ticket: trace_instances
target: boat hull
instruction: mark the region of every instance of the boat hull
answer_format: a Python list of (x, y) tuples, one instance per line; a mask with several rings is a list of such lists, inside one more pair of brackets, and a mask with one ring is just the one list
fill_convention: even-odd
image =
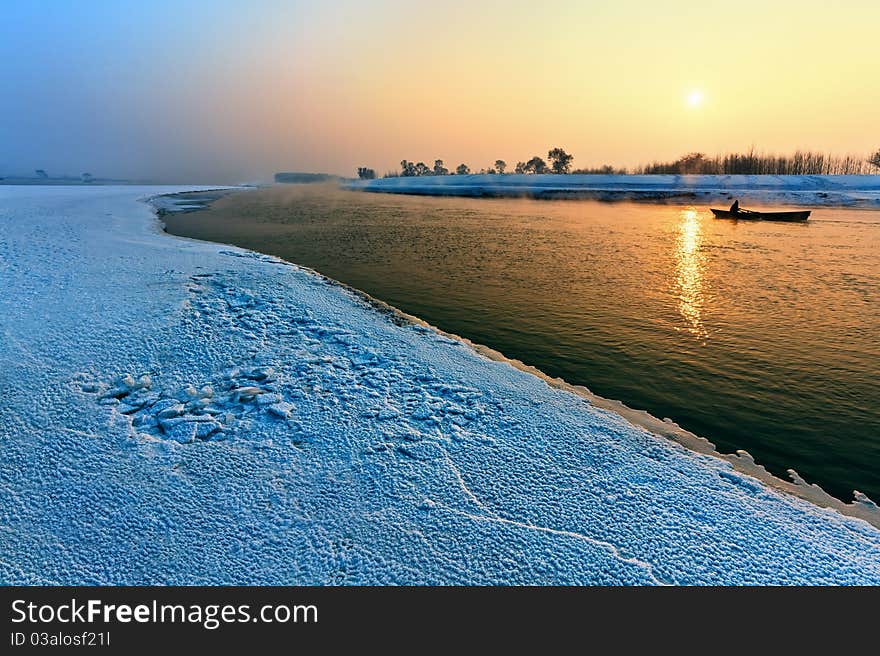
[(758, 220), (788, 222), (806, 222), (812, 211), (769, 212), (739, 211), (733, 213), (729, 210), (725, 210), (710, 208), (716, 218), (721, 218), (739, 220)]

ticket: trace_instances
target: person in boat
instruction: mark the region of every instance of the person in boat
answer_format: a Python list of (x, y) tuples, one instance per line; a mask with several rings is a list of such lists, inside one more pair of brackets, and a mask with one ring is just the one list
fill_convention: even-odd
[(739, 211), (739, 204), (738, 199), (736, 199), (731, 206), (729, 210), (732, 213), (738, 213)]

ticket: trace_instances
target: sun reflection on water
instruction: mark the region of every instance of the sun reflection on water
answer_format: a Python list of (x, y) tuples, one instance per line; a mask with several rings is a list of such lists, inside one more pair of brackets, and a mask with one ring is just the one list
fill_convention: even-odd
[(702, 234), (702, 225), (696, 210), (692, 209), (681, 210), (675, 253), (677, 275), (676, 282), (679, 312), (685, 321), (688, 332), (701, 339), (706, 339), (709, 335), (702, 322), (703, 300), (703, 279), (704, 259), (701, 252)]

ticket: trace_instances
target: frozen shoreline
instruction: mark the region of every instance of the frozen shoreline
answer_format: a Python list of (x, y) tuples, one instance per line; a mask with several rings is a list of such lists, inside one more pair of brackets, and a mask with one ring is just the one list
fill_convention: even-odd
[[(861, 518), (880, 529), (880, 510), (873, 500), (856, 490), (852, 501), (847, 502), (829, 494), (819, 485), (805, 481), (795, 469), (787, 468), (788, 478), (782, 478), (771, 473), (747, 451), (741, 449), (731, 453), (721, 453), (708, 438), (690, 432), (669, 419), (660, 419), (643, 410), (634, 409), (615, 399), (598, 396), (583, 385), (574, 385), (563, 379), (550, 376), (538, 368), (508, 357), (495, 349), (441, 329), (428, 323), (362, 291), (311, 269), (295, 264), (315, 275), (358, 296), (380, 312), (394, 317), (398, 321), (428, 328), (467, 345), (483, 356), (505, 363), (543, 379), (550, 385), (584, 397), (594, 406), (614, 412), (632, 424), (674, 441), (697, 453), (713, 456), (730, 463), (735, 470), (758, 479), (766, 485), (808, 501), (824, 508), (831, 508), (845, 515)], [(167, 214), (188, 212), (207, 208), (214, 201), (232, 192), (219, 189), (206, 192), (188, 192), (153, 197), (149, 201), (156, 209), (160, 220)]]
[(472, 175), (402, 177), (350, 182), (342, 185), (349, 189), (374, 192), (448, 196), (563, 198), (589, 198), (603, 200), (716, 200), (722, 202), (733, 197), (760, 203), (799, 205), (864, 207), (880, 209), (880, 175), (841, 176), (671, 175)]
[(880, 579), (880, 532), (866, 523), (771, 490), (720, 460), (686, 450), (505, 362), (483, 358), (462, 342), (368, 305), (360, 296), (300, 267), (241, 249), (166, 236), (139, 198), (176, 189), (0, 189), (0, 282), (7, 346), (0, 361), (10, 380), (9, 411), (0, 416), (3, 470), (0, 484), (11, 501), (0, 510), (1, 582), (416, 583), (668, 582), (691, 583), (877, 583)]

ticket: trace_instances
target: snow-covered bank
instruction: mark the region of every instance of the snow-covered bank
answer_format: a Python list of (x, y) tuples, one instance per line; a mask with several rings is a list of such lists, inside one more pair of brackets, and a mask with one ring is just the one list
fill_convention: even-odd
[(840, 176), (669, 175), (459, 175), (387, 178), (346, 183), (347, 188), (374, 192), (462, 196), (523, 196), (543, 198), (595, 198), (603, 200), (644, 199), (657, 200), (686, 198), (708, 200), (722, 200), (732, 196), (760, 202), (818, 206), (833, 205), (860, 206), (880, 208), (880, 175)]
[(173, 189), (0, 187), (0, 381), (5, 394), (0, 410), (0, 582), (90, 583), (880, 583), (880, 531), (866, 523), (776, 492), (712, 456), (696, 454), (506, 363), (486, 359), (458, 340), (378, 311), (353, 292), (297, 267), (240, 249), (170, 237), (159, 232), (148, 207), (135, 199)]

